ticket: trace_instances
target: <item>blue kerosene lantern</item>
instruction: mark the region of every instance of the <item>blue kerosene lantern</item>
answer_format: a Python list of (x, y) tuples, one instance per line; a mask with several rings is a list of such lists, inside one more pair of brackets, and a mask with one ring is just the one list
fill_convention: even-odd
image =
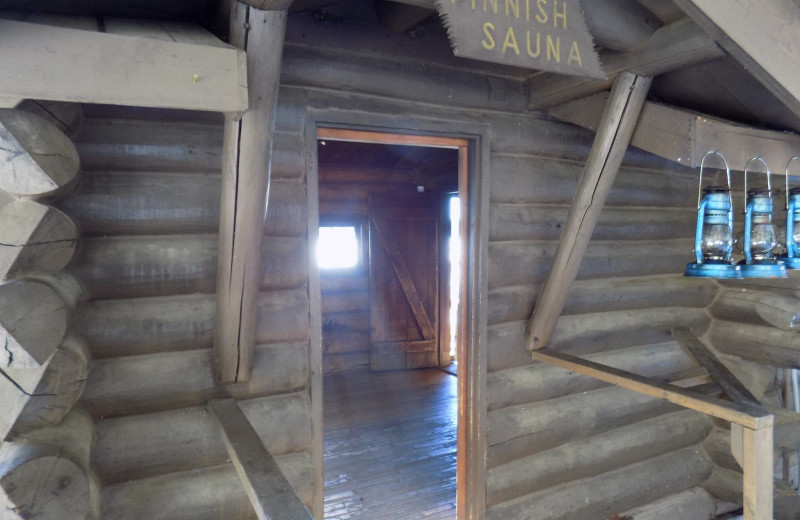
[(796, 159), (800, 159), (800, 156), (794, 156), (787, 164), (785, 173), (786, 177), (787, 214), (786, 219), (786, 255), (781, 259), (789, 269), (800, 269), (800, 186), (790, 189), (789, 184), (789, 166), (792, 161)]
[[(698, 207), (695, 242), (695, 248), (696, 262), (687, 264), (685, 276), (709, 278), (739, 278), (738, 267), (732, 262), (733, 244), (733, 210), (731, 196), (731, 175), (727, 162), (722, 154), (717, 151), (709, 151), (703, 157), (700, 167), (700, 178), (698, 192)], [(721, 158), (725, 165), (727, 180), (727, 186), (712, 186), (702, 189), (702, 183), (704, 164), (709, 155), (715, 155)]]
[[(746, 199), (746, 203), (743, 246), (745, 257), (744, 263), (740, 267), (742, 278), (782, 278), (787, 277), (785, 264), (772, 256), (779, 244), (773, 220), (774, 207), (771, 180), (771, 173), (764, 157), (752, 157), (746, 165), (744, 172)], [(748, 168), (753, 161), (759, 161), (764, 165), (767, 175), (767, 190), (757, 189), (748, 190), (747, 185)]]

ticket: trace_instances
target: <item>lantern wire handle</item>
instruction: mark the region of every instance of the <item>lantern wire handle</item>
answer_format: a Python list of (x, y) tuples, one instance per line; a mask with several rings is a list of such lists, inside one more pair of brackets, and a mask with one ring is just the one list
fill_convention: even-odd
[(700, 176), (698, 192), (698, 199), (697, 208), (700, 208), (702, 196), (702, 183), (704, 164), (708, 155), (716, 155), (721, 158), (725, 166), (729, 192), (728, 190), (729, 201), (732, 208), (731, 185), (731, 175), (729, 166), (725, 158), (719, 150), (709, 150), (702, 158), (700, 166)]
[(788, 210), (789, 202), (789, 168), (791, 163), (795, 160), (800, 159), (800, 155), (796, 155), (789, 160), (786, 165), (785, 172), (785, 209)]
[(766, 170), (767, 176), (767, 180), (768, 194), (771, 198), (772, 194), (771, 172), (767, 163), (763, 156), (754, 156), (748, 160), (745, 166), (744, 171), (744, 188), (745, 208), (747, 205), (747, 196), (748, 198), (747, 190), (747, 177), (748, 171), (750, 164), (754, 161), (760, 161), (764, 166)]

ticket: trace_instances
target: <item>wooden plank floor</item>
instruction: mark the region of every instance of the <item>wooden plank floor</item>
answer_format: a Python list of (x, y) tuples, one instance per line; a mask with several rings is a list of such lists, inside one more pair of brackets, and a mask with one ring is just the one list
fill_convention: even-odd
[(455, 519), (456, 479), (456, 422), (457, 418), (456, 377), (435, 369), (374, 373), (364, 371), (324, 375), (323, 385), (324, 405), (325, 501), (325, 520), (436, 520)]

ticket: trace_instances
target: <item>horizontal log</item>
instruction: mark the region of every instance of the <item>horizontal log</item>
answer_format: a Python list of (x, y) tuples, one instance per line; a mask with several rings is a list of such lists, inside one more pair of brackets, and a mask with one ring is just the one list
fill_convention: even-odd
[[(543, 401), (576, 393), (590, 391), (606, 386), (603, 382), (548, 364), (537, 363), (533, 364), (489, 373), (487, 379), (487, 406), (491, 410), (513, 405)], [(693, 368), (696, 364), (676, 342), (670, 342), (643, 346), (617, 349), (586, 356), (591, 361), (650, 377), (663, 377), (673, 373)]]
[[(368, 289), (361, 289), (353, 288), (353, 290), (349, 290), (333, 292), (323, 289), (322, 293), (321, 304), (322, 313), (325, 314), (369, 310), (370, 306), (369, 295)], [(360, 279), (356, 279), (356, 283), (360, 283)], [(343, 281), (346, 288), (346, 281)], [(351, 280), (348, 276), (347, 280)]]
[(363, 311), (354, 311), (323, 314), (322, 318), (323, 326), (322, 331), (324, 336), (329, 336), (338, 335), (361, 331), (369, 332), (370, 328), (370, 317), (369, 310)]
[(621, 388), (611, 387), (536, 403), (518, 405), (490, 411), (487, 418), (487, 434), (489, 445), (488, 464), (490, 468), (554, 448), (571, 441), (598, 434), (679, 409), (675, 405)]
[(89, 354), (83, 342), (74, 335), (68, 335), (55, 352), (43, 365), (37, 368), (16, 368), (4, 369), (0, 378), (3, 382), (0, 386), (0, 402), (4, 403), (3, 409), (0, 413), (0, 439), (14, 439), (35, 429), (59, 424), (70, 411), (83, 393), (86, 384), (89, 362)]
[(178, 121), (159, 121), (115, 118), (111, 119), (86, 117), (74, 138), (80, 157), (83, 170), (113, 171), (202, 172), (220, 173), (221, 168), (222, 124)]
[(273, 148), (271, 162), (271, 177), (275, 179), (301, 179), (306, 177), (306, 166), (305, 159), (306, 155), (305, 146), (304, 135), (300, 133), (284, 133), (277, 130), (273, 135)]
[[(545, 159), (531, 156), (492, 154), (491, 199), (493, 203), (525, 203), (570, 204), (584, 165), (576, 162)], [(621, 167), (607, 199), (607, 206), (672, 207), (692, 208), (696, 206), (697, 180), (694, 175), (647, 169)]]
[(68, 271), (83, 283), (92, 299), (140, 297), (195, 293), (214, 293), (217, 258), (217, 237), (213, 235), (178, 235), (174, 236), (155, 236), (90, 238), (82, 241), (82, 247)]
[(100, 515), (100, 499), (98, 486), (89, 470), (89, 448), (92, 442), (92, 422), (90, 418), (79, 413), (73, 413), (59, 425), (37, 430), (25, 438), (14, 442), (6, 442), (0, 445), (0, 486), (4, 499), (4, 519), (19, 520), (34, 518), (53, 520), (69, 517), (74, 518), (97, 519)]
[(621, 514), (621, 518), (626, 518), (632, 520), (672, 520), (676, 518), (687, 519), (700, 519), (713, 518), (715, 513), (716, 501), (709, 493), (701, 488), (697, 487), (655, 501), (649, 504), (637, 507)]
[(361, 292), (369, 294), (369, 277), (368, 273), (358, 272), (351, 276), (335, 276), (328, 273), (321, 273), (320, 280), (320, 287), (322, 295), (322, 305), (326, 305), (325, 301), (329, 294), (332, 296), (328, 304), (333, 304), (336, 298), (335, 293), (342, 292)]
[[(84, 116), (84, 110), (82, 105), (78, 103), (26, 99), (16, 107), (17, 109), (37, 115), (53, 125), (67, 136), (72, 136), (80, 124)], [(31, 17), (30, 12), (27, 17)]]
[(85, 173), (77, 190), (62, 202), (58, 205), (79, 219), (83, 236), (146, 235), (216, 233), (219, 225), (220, 192), (221, 178), (215, 173), (188, 173), (137, 171), (111, 172), (96, 171)]
[[(672, 275), (578, 280), (574, 283), (568, 295), (563, 315), (591, 313), (595, 312), (667, 307), (704, 308), (711, 304), (719, 290), (714, 280), (692, 279), (676, 274)], [(494, 324), (525, 319), (530, 317), (539, 288), (535, 286), (511, 286), (489, 291), (489, 324)]]
[[(175, 520), (255, 520), (255, 513), (232, 463), (219, 466), (193, 470), (107, 486), (103, 491), (104, 517), (120, 520), (138, 520), (144, 518), (167, 518)], [(311, 459), (307, 454), (291, 454), (275, 457), (277, 463), (306, 505), (310, 505), (313, 491)]]
[(699, 413), (685, 410), (639, 422), (592, 437), (577, 440), (547, 451), (520, 459), (491, 469), (488, 473), (487, 486), (488, 502), (490, 506), (561, 484), (593, 476), (699, 443), (706, 437), (712, 427), (711, 420)]
[[(697, 212), (689, 208), (642, 208), (606, 207), (602, 212), (592, 235), (592, 240), (644, 240), (680, 238), (693, 235), (696, 223)], [(490, 240), (498, 241), (507, 240), (558, 240), (567, 217), (568, 207), (548, 204), (502, 204), (492, 204), (490, 211)]]
[(299, 289), (263, 292), (258, 295), (258, 302), (256, 332), (255, 339), (257, 343), (300, 342), (308, 340), (310, 327), (309, 323), (310, 315), (310, 309), (308, 289), (304, 287)]
[(771, 326), (787, 331), (800, 331), (800, 297), (760, 290), (744, 289), (728, 289), (721, 292), (710, 309), (712, 316), (716, 318), (741, 323), (748, 323), (761, 326)]
[(302, 237), (283, 237), (271, 236), (265, 238), (263, 248), (261, 264), (261, 275), (260, 288), (264, 290), (291, 289), (303, 286), (308, 283), (308, 271), (309, 261), (307, 240)]
[[(724, 428), (717, 425), (702, 443), (702, 448), (705, 453), (714, 464), (720, 467), (741, 472), (741, 468), (731, 452), (731, 432), (729, 427)], [(776, 427), (777, 425), (777, 416), (776, 418)]]
[(96, 300), (89, 302), (82, 307), (73, 326), (76, 333), (84, 337), (94, 358), (103, 358), (161, 352), (210, 348), (213, 340), (216, 304), (213, 295), (184, 295), (161, 297), (107, 300)]
[(390, 168), (355, 167), (345, 165), (329, 164), (320, 164), (318, 167), (318, 179), (321, 187), (326, 183), (390, 183), (417, 184), (421, 181), (419, 174), (412, 169)]
[(0, 353), (0, 369), (13, 368), (34, 368), (42, 365), (54, 352), (66, 334), (69, 310), (68, 305), (52, 288), (41, 282), (29, 280), (18, 280), (0, 285), (0, 342), (5, 346)]
[(321, 182), (319, 185), (319, 194), (320, 200), (368, 200), (371, 194), (404, 193), (416, 193), (417, 187), (417, 183), (400, 184), (398, 183), (365, 183)]
[(333, 373), (344, 372), (354, 370), (361, 370), (370, 367), (370, 355), (368, 351), (363, 352), (340, 354), (327, 354), (323, 356), (323, 369), (324, 373)]
[(735, 290), (747, 289), (750, 290), (763, 290), (787, 296), (795, 296), (800, 297), (800, 271), (794, 270), (788, 270), (788, 279), (772, 278), (751, 278), (740, 280), (720, 280), (719, 282), (723, 287)]
[(355, 333), (339, 334), (327, 334), (323, 332), (322, 342), (323, 354), (327, 356), (338, 354), (347, 354), (359, 352), (369, 352), (370, 348), (370, 335), (369, 331), (364, 331)]
[(0, 219), (3, 223), (0, 233), (0, 280), (13, 278), (29, 273), (44, 273), (53, 274), (63, 269), (72, 258), (76, 249), (79, 232), (75, 222), (68, 216), (55, 208), (27, 200), (19, 200), (0, 207)]
[(739, 357), (757, 363), (774, 367), (793, 368), (800, 368), (800, 335), (796, 332), (789, 332), (770, 327), (747, 324), (715, 319), (708, 336), (716, 349), (723, 353)]
[(574, 520), (603, 519), (634, 507), (644, 505), (669, 495), (681, 492), (696, 486), (708, 477), (712, 470), (711, 465), (695, 446), (680, 450), (646, 460), (593, 477), (579, 480), (537, 492), (490, 508), (487, 515), (487, 520), (521, 520), (530, 517), (530, 511), (536, 511), (536, 520)]
[[(344, 91), (311, 90), (283, 85), (279, 97), (279, 113), (295, 111), (294, 119), (305, 118), (305, 109), (336, 109), (359, 113), (381, 114), (390, 119), (399, 127), (414, 128), (424, 121), (436, 124), (446, 121), (458, 124), (490, 125), (493, 130), (490, 137), (490, 148), (493, 153), (526, 155), (544, 158), (585, 161), (594, 140), (594, 133), (538, 115), (516, 111), (506, 112), (473, 109), (465, 105), (454, 107), (437, 106), (428, 100), (423, 104), (397, 98), (377, 98)], [(688, 173), (688, 168), (633, 148), (628, 148), (623, 164), (631, 167), (654, 168), (661, 170)], [(478, 62), (470, 63), (472, 70)], [(400, 48), (406, 48), (406, 41)]]
[(0, 161), (3, 166), (0, 170), (0, 189), (19, 196), (44, 196), (53, 194), (71, 183), (76, 177), (80, 166), (80, 162), (76, 148), (70, 139), (54, 125), (36, 114), (14, 109), (0, 109)]
[(701, 483), (701, 487), (708, 491), (712, 495), (719, 500), (741, 505), (743, 498), (743, 475), (741, 470), (737, 471), (720, 467), (716, 467), (708, 479)]
[(319, 211), (321, 219), (329, 219), (334, 220), (342, 218), (365, 218), (368, 212), (368, 200), (364, 199), (325, 199), (319, 201)]
[(495, 110), (519, 111), (524, 109), (525, 102), (522, 82), (513, 79), (500, 77), (489, 78), (467, 71), (420, 63), (407, 62), (399, 69), (395, 60), (348, 53), (344, 54), (333, 48), (314, 48), (287, 41), (284, 50), (281, 84), (333, 90), (344, 90), (366, 94), (453, 106), (465, 106)]
[[(583, 262), (578, 273), (578, 279), (627, 276), (625, 277), (681, 273), (684, 269), (687, 261), (691, 259), (691, 238), (651, 241), (596, 241), (590, 242)], [(558, 242), (550, 241), (509, 241), (507, 242), (489, 242), (489, 289), (519, 285), (535, 285), (543, 282), (548, 271)]]
[[(227, 461), (227, 454), (217, 425), (203, 406), (164, 412), (98, 420), (92, 454), (92, 465), (104, 485), (222, 464)], [(301, 393), (242, 400), (239, 404), (271, 454), (275, 456), (307, 451), (312, 441), (311, 418), (307, 397)]]
[(290, 180), (273, 179), (270, 184), (267, 212), (264, 228), (265, 235), (272, 236), (305, 236), (308, 223), (307, 209), (308, 205), (304, 183)]
[(269, 345), (257, 345), (254, 351), (253, 376), (249, 382), (244, 384), (216, 386), (212, 377), (211, 368), (212, 358), (210, 349), (136, 356), (99, 360), (92, 364), (81, 405), (95, 417), (114, 417), (124, 415), (154, 412), (191, 406), (201, 406), (213, 398), (233, 397), (241, 399), (294, 392), (306, 387), (309, 380), (307, 344), (282, 343)]
[[(708, 330), (711, 320), (703, 309), (668, 307), (659, 309), (644, 309), (564, 316), (559, 319), (550, 345), (555, 350), (574, 355), (582, 355), (638, 345), (648, 345), (671, 341), (671, 329), (678, 326), (687, 326), (697, 335), (702, 335)], [(525, 321), (490, 326), (488, 330), (488, 368), (490, 372), (516, 366), (531, 364), (530, 354), (525, 347)]]

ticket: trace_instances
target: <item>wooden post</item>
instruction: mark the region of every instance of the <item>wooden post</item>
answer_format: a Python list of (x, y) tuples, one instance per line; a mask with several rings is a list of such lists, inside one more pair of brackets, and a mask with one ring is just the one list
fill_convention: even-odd
[(559, 316), (563, 309), (570, 286), (575, 279), (596, 223), (623, 158), (652, 80), (627, 72), (620, 75), (616, 80), (579, 185), (576, 191), (554, 258), (530, 320), (527, 341), (527, 350), (534, 350), (547, 346)]
[(744, 520), (773, 520), (773, 426), (766, 427), (755, 430), (746, 427), (742, 428), (742, 444), (743, 494)]
[(224, 129), (223, 172), (217, 281), (217, 308), (214, 344), (214, 378), (220, 384), (249, 381), (255, 336), (264, 222), (267, 206), (275, 116), (280, 75), (282, 51), (289, 1), (278, 2), (259, 2), (267, 11), (235, 1), (231, 15), (231, 42), (247, 52), (249, 109), (238, 122), (233, 115), (227, 115)]

